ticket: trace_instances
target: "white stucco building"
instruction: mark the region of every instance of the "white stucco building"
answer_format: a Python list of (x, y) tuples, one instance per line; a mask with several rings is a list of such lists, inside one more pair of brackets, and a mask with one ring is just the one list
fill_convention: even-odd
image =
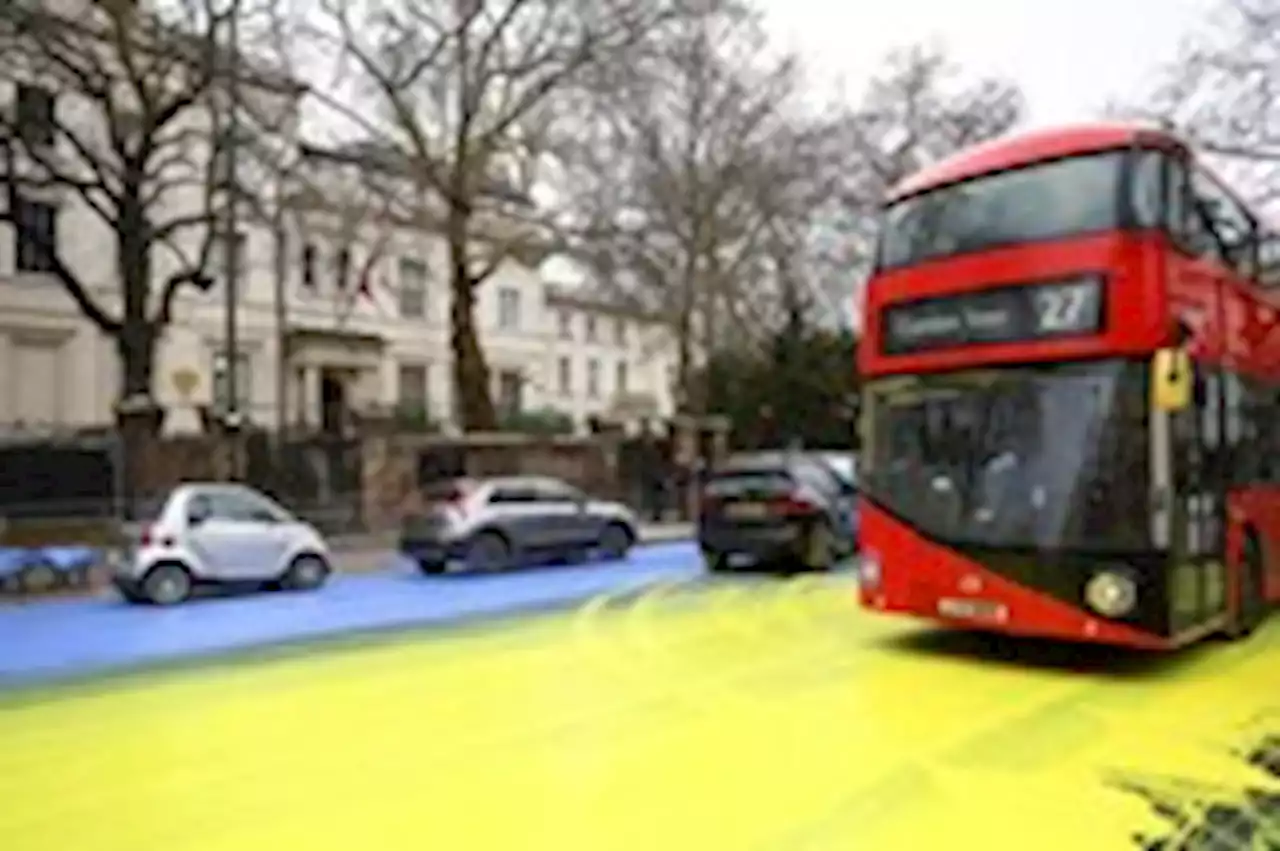
[[(186, 291), (175, 302), (174, 317), (158, 348), (153, 392), (169, 413), (166, 430), (180, 432), (200, 429), (199, 409), (223, 406), (228, 362), (236, 361), (239, 405), (251, 420), (265, 426), (335, 427), (345, 412), (398, 412), (449, 425), (454, 414), (449, 336), (450, 300), (444, 242), (433, 228), (388, 222), (370, 206), (351, 202), (362, 179), (358, 165), (340, 152), (309, 148), (302, 154), (290, 216), (284, 218), (283, 239), (266, 223), (243, 217), (239, 297), (236, 310), (237, 356), (229, 359), (226, 344), (226, 293), (218, 267), (208, 292)], [(537, 269), (508, 260), (479, 289), (475, 318), (493, 377), (492, 395), (503, 410), (552, 409), (570, 415), (581, 428), (589, 416), (619, 410), (632, 415), (665, 416), (672, 412), (671, 387), (675, 353), (669, 331), (660, 323), (619, 312), (542, 279)], [(111, 340), (88, 321), (58, 281), (44, 270), (14, 228), (0, 222), (0, 423), (5, 427), (62, 428), (110, 424), (120, 384), (118, 357)], [(118, 313), (112, 234), (75, 193), (64, 191), (37, 198), (42, 230), (105, 310)], [(72, 94), (0, 79), (0, 109), (47, 99), (62, 122), (78, 108)], [(198, 203), (177, 193), (171, 203)], [(161, 261), (156, 277), (172, 271)]]

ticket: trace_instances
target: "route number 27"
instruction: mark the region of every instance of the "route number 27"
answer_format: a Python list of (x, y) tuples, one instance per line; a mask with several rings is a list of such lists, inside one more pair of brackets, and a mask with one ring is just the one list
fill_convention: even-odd
[(1071, 285), (1047, 287), (1035, 295), (1038, 327), (1041, 332), (1053, 333), (1078, 330), (1092, 323), (1096, 319), (1093, 315), (1096, 309), (1095, 294), (1095, 283), (1081, 283)]

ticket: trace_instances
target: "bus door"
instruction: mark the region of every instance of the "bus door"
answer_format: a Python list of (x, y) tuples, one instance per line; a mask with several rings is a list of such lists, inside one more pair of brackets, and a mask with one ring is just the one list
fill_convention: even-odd
[(1224, 434), (1224, 382), (1217, 372), (1197, 365), (1192, 406), (1170, 416), (1172, 490), (1169, 504), (1169, 552), (1168, 595), (1170, 635), (1176, 635), (1226, 611), (1227, 593), (1225, 565), (1227, 456)]

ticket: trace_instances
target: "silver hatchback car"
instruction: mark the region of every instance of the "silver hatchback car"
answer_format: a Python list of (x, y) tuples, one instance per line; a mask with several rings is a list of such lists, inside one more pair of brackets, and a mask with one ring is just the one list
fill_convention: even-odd
[(623, 559), (637, 539), (639, 523), (630, 508), (620, 503), (593, 499), (563, 481), (545, 477), (524, 476), (484, 479), (457, 479), (430, 486), (423, 492), (424, 510), (403, 519), (399, 549), (429, 575), (443, 573), (452, 562), (462, 561), (467, 568), (481, 571), (498, 570), (520, 564), (562, 558), (585, 558), (595, 553), (606, 559)]

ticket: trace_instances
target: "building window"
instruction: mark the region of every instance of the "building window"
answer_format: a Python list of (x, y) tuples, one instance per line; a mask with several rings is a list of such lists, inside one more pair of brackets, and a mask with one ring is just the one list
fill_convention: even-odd
[(560, 395), (567, 397), (572, 395), (572, 362), (570, 358), (566, 356), (561, 356), (558, 361), (558, 387)]
[(615, 344), (619, 346), (625, 346), (627, 342), (627, 324), (624, 318), (619, 317), (615, 319), (614, 326), (614, 336)]
[(520, 294), (518, 290), (511, 288), (503, 288), (498, 291), (498, 326), (503, 329), (511, 330), (519, 327), (520, 321)]
[(400, 258), (398, 272), (400, 315), (405, 318), (426, 318), (426, 309), (427, 267), (422, 261), (410, 258)]
[(301, 258), (302, 286), (309, 290), (315, 290), (317, 282), (318, 248), (313, 243), (306, 243), (302, 248)]
[(55, 139), (56, 122), (55, 113), (55, 95), (50, 91), (36, 86), (22, 85), (17, 89), (16, 110), (17, 134), (24, 144), (34, 148), (51, 146)]
[[(229, 411), (229, 374), (227, 353), (223, 350), (215, 353), (213, 359), (212, 378), (213, 404), (215, 411), (224, 412)], [(248, 410), (252, 396), (251, 379), (251, 359), (247, 352), (239, 351), (235, 359), (236, 368), (235, 372), (237, 409), (242, 413)]]
[(507, 418), (519, 415), (523, 409), (523, 392), (524, 382), (523, 377), (518, 371), (510, 370), (504, 370), (499, 373), (497, 406), (500, 417)]
[(616, 364), (615, 383), (615, 393), (618, 395), (625, 395), (628, 391), (628, 366), (627, 362), (623, 361)]
[(596, 342), (598, 338), (597, 319), (594, 315), (588, 314), (585, 319), (586, 325), (586, 333), (585, 335), (587, 342)]
[(58, 249), (56, 223), (57, 211), (54, 205), (19, 199), (17, 214), (21, 225), (15, 229), (15, 244), (16, 270), (23, 272), (42, 273), (53, 271), (55, 254)]
[(559, 337), (563, 340), (570, 340), (573, 338), (572, 327), (572, 313), (567, 309), (560, 309), (558, 313)]
[(420, 364), (402, 364), (398, 367), (397, 382), (397, 407), (402, 416), (425, 418), (428, 411), (428, 366)]
[(598, 360), (594, 359), (590, 359), (587, 364), (587, 395), (591, 398), (598, 398), (600, 394), (600, 364)]
[[(215, 256), (210, 258), (217, 277), (225, 281), (228, 267), (228, 254), (227, 249), (229, 245), (228, 238), (224, 235), (217, 238), (214, 243)], [(237, 282), (243, 282), (245, 277), (248, 245), (246, 233), (242, 232), (236, 235), (234, 239), (234, 262)]]
[(333, 268), (335, 286), (338, 291), (345, 291), (349, 285), (352, 267), (352, 254), (349, 246), (343, 246), (335, 253)]

